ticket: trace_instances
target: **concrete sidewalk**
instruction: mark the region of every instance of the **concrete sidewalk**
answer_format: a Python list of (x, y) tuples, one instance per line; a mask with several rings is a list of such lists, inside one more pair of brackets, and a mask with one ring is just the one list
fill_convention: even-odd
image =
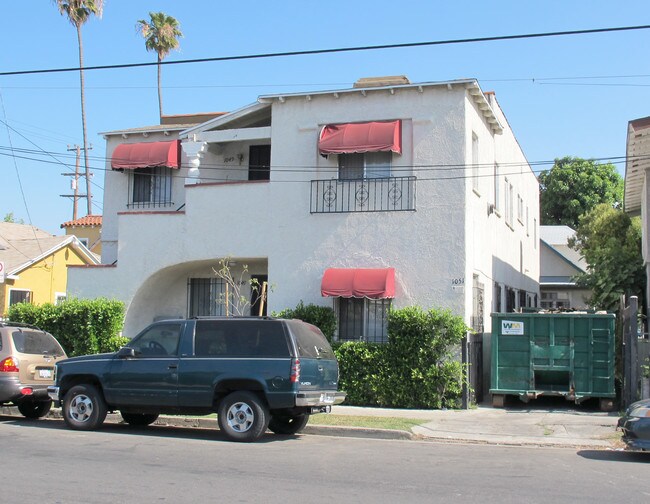
[(413, 434), (424, 439), (448, 442), (469, 442), (506, 445), (556, 446), (573, 447), (588, 447), (604, 449), (616, 447), (618, 438), (616, 430), (618, 414), (587, 410), (574, 406), (558, 407), (530, 406), (521, 404), (506, 408), (495, 408), (488, 406), (481, 406), (466, 410), (412, 410), (352, 407), (342, 405), (334, 407), (332, 413), (338, 415), (383, 416), (421, 419), (425, 422), (412, 429)]

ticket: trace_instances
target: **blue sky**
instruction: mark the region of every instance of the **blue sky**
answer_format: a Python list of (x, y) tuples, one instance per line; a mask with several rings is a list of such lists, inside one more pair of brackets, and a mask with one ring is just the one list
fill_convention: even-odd
[[(549, 161), (567, 155), (598, 159), (624, 157), (627, 121), (649, 115), (650, 63), (646, 53), (650, 43), (650, 30), (333, 54), (165, 66), (163, 70), (164, 113), (169, 114), (235, 110), (255, 101), (259, 95), (350, 87), (360, 76), (405, 75), (413, 82), (443, 81), (477, 77), (484, 91), (494, 91), (529, 162)], [(218, 2), (213, 0), (106, 0), (103, 19), (92, 19), (83, 28), (85, 66), (156, 61), (154, 53), (147, 53), (135, 27), (137, 19), (148, 18), (148, 11), (162, 11), (179, 19), (183, 33), (181, 48), (166, 59), (173, 60), (482, 37), (650, 24), (650, 11), (646, 1), (480, 1), (457, 2), (368, 0), (315, 2), (307, 0)], [(0, 218), (12, 211), (14, 216), (54, 234), (62, 234), (60, 224), (72, 218), (72, 201), (59, 195), (71, 194), (70, 178), (60, 174), (74, 170), (74, 160), (66, 150), (68, 145), (82, 144), (78, 72), (0, 77)], [(93, 184), (94, 213), (101, 213), (105, 144), (100, 132), (158, 123), (156, 67), (86, 71), (86, 104)], [(2, 3), (0, 72), (78, 66), (76, 31), (49, 1), (38, 0)], [(80, 202), (80, 216), (85, 215), (85, 201)]]

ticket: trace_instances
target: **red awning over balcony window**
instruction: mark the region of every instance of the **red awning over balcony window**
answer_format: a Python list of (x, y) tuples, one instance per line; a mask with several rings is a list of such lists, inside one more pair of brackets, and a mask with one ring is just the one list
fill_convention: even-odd
[(339, 124), (327, 125), (322, 128), (319, 140), (319, 151), (321, 155), (333, 154), (390, 151), (401, 154), (401, 120), (385, 122), (372, 122)]
[(321, 285), (321, 294), (325, 297), (340, 297), (349, 298), (351, 297), (360, 298), (364, 297), (374, 299), (393, 298), (395, 293), (394, 268), (370, 269), (346, 269), (328, 268), (324, 273)]
[(113, 152), (111, 163), (112, 169), (134, 169), (152, 167), (159, 167), (163, 166), (178, 169), (180, 166), (180, 140), (172, 140), (174, 141), (156, 142), (149, 142), (126, 144), (119, 144)]

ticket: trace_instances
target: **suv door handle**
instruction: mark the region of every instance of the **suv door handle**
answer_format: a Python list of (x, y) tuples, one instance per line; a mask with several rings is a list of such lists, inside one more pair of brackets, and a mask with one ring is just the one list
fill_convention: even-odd
[(176, 364), (170, 364), (168, 367), (168, 369), (173, 370), (178, 369), (178, 365)]

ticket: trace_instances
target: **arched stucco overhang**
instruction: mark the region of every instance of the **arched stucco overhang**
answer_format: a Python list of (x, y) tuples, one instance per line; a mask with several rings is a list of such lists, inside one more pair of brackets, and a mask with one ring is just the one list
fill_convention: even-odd
[[(190, 261), (169, 266), (156, 272), (146, 279), (136, 291), (130, 303), (126, 309), (124, 329), (123, 334), (128, 337), (133, 337), (153, 321), (168, 318), (183, 318), (187, 316), (188, 310), (188, 279), (200, 277), (204, 278), (215, 277), (215, 269), (219, 268), (220, 258), (206, 260)], [(248, 272), (243, 276), (243, 280), (247, 280), (251, 274), (267, 274), (268, 268), (268, 262), (266, 258), (250, 259), (231, 258), (231, 269), (235, 278), (239, 279), (245, 266)]]

